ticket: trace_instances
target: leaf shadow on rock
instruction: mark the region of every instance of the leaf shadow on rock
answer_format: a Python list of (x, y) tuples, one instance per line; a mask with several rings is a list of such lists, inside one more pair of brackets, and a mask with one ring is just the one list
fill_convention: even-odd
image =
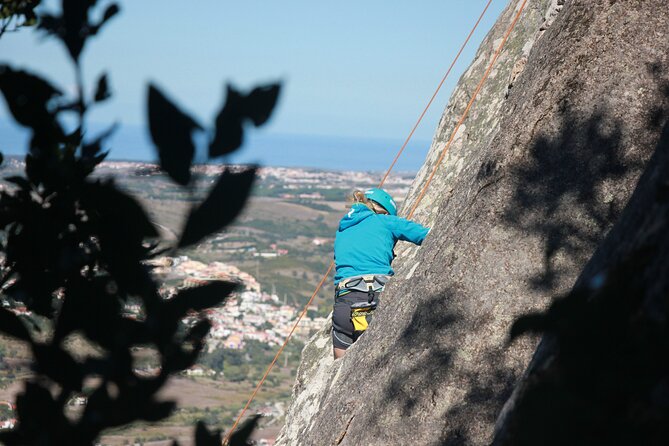
[(495, 445), (628, 444), (664, 445), (669, 435), (669, 344), (667, 262), (669, 250), (669, 204), (667, 180), (669, 173), (669, 128), (668, 124), (648, 169), (623, 216), (608, 238), (608, 245), (594, 258), (602, 272), (594, 274), (595, 268), (586, 269), (576, 288), (566, 296), (556, 300), (546, 312), (527, 315), (514, 323), (512, 337), (529, 332), (548, 333), (555, 346), (552, 353), (531, 370), (511, 413), (495, 441)]
[(510, 332), (513, 338), (529, 332), (546, 334), (525, 377), (497, 423), (494, 445), (629, 444), (665, 444), (669, 434), (669, 364), (667, 280), (669, 201), (669, 80), (662, 80), (662, 66), (654, 64), (648, 67), (656, 79), (662, 94), (657, 106), (649, 109), (646, 125), (661, 135), (634, 192), (620, 218), (584, 268), (573, 290), (555, 301), (545, 312), (528, 314), (517, 320)]
[[(430, 439), (430, 444), (459, 445), (469, 444), (472, 417), (483, 418), (493, 423), (501, 407), (510, 394), (517, 377), (514, 371), (505, 365), (501, 352), (484, 352), (482, 361), (477, 363), (486, 365), (467, 370), (455, 366), (455, 352), (461, 349), (462, 339), (452, 334), (461, 331), (463, 325), (468, 323), (462, 316), (453, 310), (450, 304), (456, 297), (453, 291), (446, 290), (420, 302), (410, 320), (389, 349), (370, 366), (370, 373), (377, 376), (388, 372), (388, 364), (393, 364), (392, 373), (381, 393), (381, 404), (372, 408), (371, 418), (381, 417), (390, 410), (399, 411), (402, 418), (409, 420), (429, 414), (435, 427), (423, 439)], [(455, 387), (462, 389), (462, 394), (454, 404), (453, 395), (448, 389)], [(399, 365), (396, 360), (398, 352), (403, 355)]]
[(616, 183), (629, 175), (631, 171), (640, 171), (642, 163), (626, 150), (622, 143), (625, 123), (612, 117), (608, 110), (600, 110), (586, 117), (573, 110), (566, 102), (559, 107), (562, 121), (557, 135), (540, 135), (529, 150), (525, 159), (512, 168), (511, 176), (516, 178), (516, 186), (509, 204), (505, 209), (504, 218), (507, 223), (526, 233), (537, 235), (543, 240), (543, 270), (531, 277), (532, 288), (547, 290), (554, 289), (561, 277), (570, 267), (565, 259), (578, 264), (583, 264), (612, 223), (619, 216), (623, 200), (617, 198), (621, 192), (617, 190)]
[(411, 416), (416, 408), (426, 403), (430, 396), (430, 383), (441, 381), (452, 365), (452, 350), (448, 346), (444, 346), (435, 341), (436, 334), (447, 329), (459, 320), (459, 316), (449, 311), (434, 311), (444, 305), (447, 295), (437, 295), (421, 303), (413, 314), (411, 320), (394, 343), (391, 350), (387, 352), (375, 362), (373, 369), (383, 369), (384, 364), (392, 363), (397, 352), (409, 352), (406, 357), (405, 366), (393, 369), (392, 377), (385, 388), (383, 404), (401, 408), (402, 416)]
[[(464, 385), (466, 392), (461, 401), (449, 409), (443, 417), (444, 424), (441, 433), (438, 444), (444, 446), (467, 446), (473, 443), (470, 437), (481, 436), (472, 432), (479, 428), (476, 424), (483, 422), (489, 425), (493, 425), (505, 401), (509, 398), (518, 379), (517, 371), (506, 365), (504, 359), (504, 352), (490, 349), (484, 353), (479, 367), (466, 371), (458, 378)], [(477, 420), (474, 424), (471, 420)]]

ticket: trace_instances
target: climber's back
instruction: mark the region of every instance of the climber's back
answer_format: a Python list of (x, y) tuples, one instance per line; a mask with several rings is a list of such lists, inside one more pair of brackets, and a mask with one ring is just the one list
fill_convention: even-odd
[(334, 249), (336, 271), (335, 276), (335, 284), (339, 283), (344, 278), (370, 274), (379, 275), (393, 275), (391, 264), (393, 258), (393, 249), (397, 240), (404, 240), (417, 244), (421, 243), (428, 231), (425, 227), (394, 215), (375, 213), (365, 205), (361, 203), (355, 203), (341, 221), (335, 238)]

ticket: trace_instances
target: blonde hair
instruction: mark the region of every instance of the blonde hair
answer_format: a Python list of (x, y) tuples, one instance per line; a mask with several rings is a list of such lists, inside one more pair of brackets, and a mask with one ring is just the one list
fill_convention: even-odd
[(352, 195), (352, 204), (359, 203), (364, 205), (368, 207), (372, 211), (378, 214), (388, 214), (388, 211), (386, 209), (376, 202), (368, 199), (365, 195), (363, 191), (359, 190), (355, 190)]

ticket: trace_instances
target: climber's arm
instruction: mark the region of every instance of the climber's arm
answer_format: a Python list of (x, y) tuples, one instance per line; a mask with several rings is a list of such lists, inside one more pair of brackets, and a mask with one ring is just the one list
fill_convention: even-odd
[(396, 239), (413, 243), (420, 246), (429, 231), (429, 228), (414, 222), (400, 217), (392, 216), (384, 216), (390, 225), (393, 235)]

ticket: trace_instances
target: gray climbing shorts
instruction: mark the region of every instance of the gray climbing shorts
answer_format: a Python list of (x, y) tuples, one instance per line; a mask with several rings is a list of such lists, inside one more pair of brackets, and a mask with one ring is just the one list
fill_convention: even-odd
[(359, 291), (351, 291), (343, 296), (335, 297), (332, 320), (332, 333), (333, 347), (341, 349), (346, 349), (352, 345), (367, 328), (367, 324), (371, 321), (373, 310), (378, 302), (380, 292), (375, 292), (371, 293)]

